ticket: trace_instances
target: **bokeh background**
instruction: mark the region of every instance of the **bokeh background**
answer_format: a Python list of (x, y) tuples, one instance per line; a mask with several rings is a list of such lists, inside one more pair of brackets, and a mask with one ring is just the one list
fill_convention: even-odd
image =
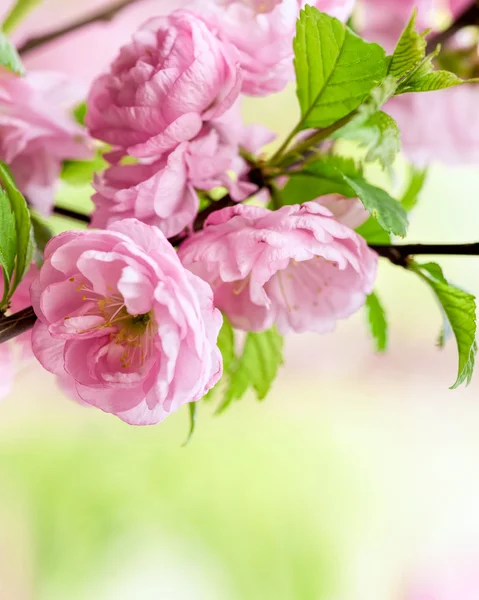
[[(155, 428), (133, 428), (106, 414), (78, 406), (65, 398), (49, 375), (33, 364), (23, 365), (17, 376), (15, 393), (0, 405), (0, 599), (11, 600), (409, 600), (408, 589), (415, 578), (446, 563), (465, 561), (479, 566), (479, 377), (467, 388), (448, 390), (455, 378), (456, 355), (453, 341), (441, 352), (434, 345), (442, 317), (430, 292), (413, 274), (382, 263), (377, 288), (390, 319), (390, 346), (387, 355), (375, 356), (362, 313), (340, 325), (335, 333), (325, 336), (305, 335), (286, 338), (286, 363), (268, 399), (260, 404), (248, 396), (220, 417), (213, 417), (214, 407), (202, 404), (195, 436), (187, 447), (183, 447), (189, 423), (186, 409)], [(408, 240), (428, 242), (457, 242), (479, 240), (478, 169), (432, 165), (420, 204), (414, 212)], [(28, 57), (28, 67), (65, 69), (86, 83), (109, 62), (117, 47), (146, 16), (171, 9), (170, 0), (146, 0), (140, 9), (129, 9), (111, 24), (94, 25)], [(51, 28), (107, 3), (103, 0), (45, 0), (17, 34), (18, 39)], [(293, 88), (281, 94), (245, 102), (245, 120), (265, 123), (282, 135), (295, 123), (297, 111)], [(479, 293), (479, 258), (441, 258), (448, 279), (474, 293)], [(59, 192), (63, 201), (75, 203), (85, 191), (66, 187)], [(400, 190), (400, 177), (388, 184)]]

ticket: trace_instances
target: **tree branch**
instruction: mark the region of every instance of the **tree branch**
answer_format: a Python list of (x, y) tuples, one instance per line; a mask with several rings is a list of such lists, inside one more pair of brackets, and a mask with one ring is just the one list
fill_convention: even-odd
[[(392, 245), (369, 245), (370, 248), (375, 251), (382, 257), (386, 258), (396, 265), (407, 268), (413, 256), (418, 255), (446, 255), (450, 256), (459, 255), (470, 255), (479, 256), (479, 242), (466, 244), (414, 244)], [(37, 318), (31, 306), (23, 310), (8, 317), (0, 317), (0, 344), (8, 341), (32, 328)], [(223, 203), (229, 205), (235, 204), (228, 196), (214, 204)], [(204, 218), (213, 211), (210, 207), (202, 212)]]
[(34, 37), (28, 40), (18, 48), (19, 55), (23, 55), (39, 47), (54, 41), (55, 40), (84, 27), (96, 22), (109, 21), (120, 11), (130, 5), (133, 4), (139, 0), (121, 0), (115, 5), (92, 14), (55, 31), (36, 37)]
[(82, 213), (77, 212), (73, 210), (58, 206), (55, 206), (53, 210), (54, 214), (65, 217), (85, 223), (90, 223), (91, 219), (89, 215), (86, 215)]
[(18, 336), (32, 328), (37, 318), (31, 306), (25, 309), (8, 317), (0, 317), (0, 344), (8, 341)]
[(479, 242), (474, 243), (460, 244), (425, 244), (379, 245), (369, 244), (370, 248), (378, 253), (382, 257), (386, 258), (398, 266), (407, 267), (410, 261), (412, 256), (419, 255), (468, 255), (479, 256)]

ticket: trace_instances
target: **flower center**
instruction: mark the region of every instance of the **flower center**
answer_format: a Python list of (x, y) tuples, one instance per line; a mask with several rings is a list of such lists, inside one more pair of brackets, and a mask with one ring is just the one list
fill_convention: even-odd
[[(104, 319), (103, 323), (81, 330), (76, 330), (78, 334), (96, 331), (108, 328), (113, 328), (109, 338), (109, 344), (122, 347), (122, 351), (119, 357), (121, 368), (135, 370), (141, 368), (152, 354), (157, 326), (152, 311), (144, 314), (133, 315), (128, 312), (123, 297), (112, 289), (110, 296), (102, 297), (85, 283), (83, 282), (77, 285), (77, 290), (82, 293), (82, 300), (90, 303), (89, 309), (85, 316), (100, 316)], [(69, 280), (76, 283), (75, 278)]]

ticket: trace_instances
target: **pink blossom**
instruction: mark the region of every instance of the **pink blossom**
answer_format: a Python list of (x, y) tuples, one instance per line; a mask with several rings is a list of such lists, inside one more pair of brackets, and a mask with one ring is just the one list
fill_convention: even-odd
[(151, 164), (114, 165), (105, 171), (100, 177), (96, 177), (94, 184), (97, 193), (92, 198), (95, 204), (95, 210), (92, 217), (91, 226), (97, 228), (104, 228), (110, 224), (122, 219), (134, 217), (147, 224), (159, 227), (166, 237), (171, 237), (191, 225), (198, 211), (199, 198), (188, 178), (186, 155), (188, 144), (183, 142), (167, 156)]
[(9, 75), (0, 71), (0, 158), (9, 164), (20, 188), (34, 206), (43, 214), (48, 214), (52, 207), (55, 184), (59, 175), (63, 161), (67, 159), (83, 159), (91, 156), (91, 148), (84, 130), (75, 123), (71, 111), (84, 97), (82, 87), (74, 85), (68, 77), (59, 74), (48, 72), (30, 72), (23, 78)]
[(95, 180), (96, 193), (93, 197), (95, 208), (91, 227), (102, 228), (113, 222), (124, 218), (135, 217), (148, 224), (158, 226), (168, 238), (191, 226), (198, 212), (199, 200), (196, 190), (210, 190), (224, 185), (234, 200), (239, 202), (259, 189), (245, 178), (249, 167), (239, 154), (240, 146), (254, 153), (265, 143), (273, 138), (270, 131), (258, 125), (244, 127), (237, 105), (221, 117), (205, 124), (200, 132), (192, 141), (183, 143), (157, 161), (150, 164), (114, 165)]
[[(32, 284), (38, 273), (38, 268), (36, 263), (32, 263), (28, 271), (13, 294), (10, 304), (8, 314), (14, 314), (30, 306), (31, 305), (30, 294), (30, 289)], [(31, 357), (31, 331), (28, 331), (15, 338), (15, 343), (20, 345), (21, 351), (21, 358), (26, 359)]]
[(476, 164), (479, 160), (479, 115), (477, 108), (479, 101), (479, 86), (471, 84), (434, 92), (433, 97), (429, 94), (408, 94), (394, 98), (387, 104), (386, 109), (396, 120), (401, 131), (402, 148), (409, 160), (419, 165), (423, 165), (435, 160), (450, 164), (459, 164), (463, 163)]
[(221, 39), (231, 42), (238, 48), (244, 76), (242, 91), (248, 95), (262, 96), (281, 91), (289, 81), (294, 80), (293, 52), (292, 45), (300, 9), (307, 4), (315, 4), (321, 10), (343, 20), (349, 18), (355, 0), (320, 0), (315, 3), (304, 0), (217, 0), (192, 0), (190, 8), (205, 16), (211, 27)]
[(297, 0), (283, 0), (279, 2), (253, 2), (246, 0), (231, 1), (226, 4), (221, 0), (210, 0), (207, 4), (202, 0), (193, 0), (192, 9), (204, 14), (211, 27), (221, 39), (231, 42), (238, 48), (244, 76), (242, 92), (252, 95), (265, 95), (282, 90), (294, 77), (292, 41), (294, 36), (297, 17), (299, 13)]
[(331, 194), (320, 197), (315, 201), (331, 211), (336, 220), (341, 223), (352, 229), (355, 229), (365, 222), (369, 217), (369, 213), (364, 207), (361, 201), (357, 198), (346, 198), (338, 194)]
[(348, 20), (352, 13), (357, 0), (317, 0), (317, 2), (305, 0), (298, 0), (301, 8), (303, 8), (307, 4), (314, 6), (322, 12), (326, 13), (344, 22)]
[(183, 268), (175, 251), (159, 230), (132, 219), (116, 223), (107, 231), (73, 231), (60, 234), (48, 243), (45, 253), (45, 262), (32, 287), (32, 304), (39, 319), (33, 330), (33, 350), (40, 363), (48, 370), (74, 383), (79, 398), (84, 402), (116, 415), (128, 423), (142, 425), (158, 423), (185, 403), (198, 400), (216, 383), (222, 372), (221, 356), (215, 342), (223, 319), (213, 305), (211, 289), (206, 283)]
[(181, 143), (193, 139), (201, 130), (205, 122), (220, 116), (229, 109), (237, 98), (241, 87), (241, 77), (236, 49), (230, 44), (222, 42), (213, 35), (200, 17), (188, 11), (178, 10), (167, 17), (154, 18), (148, 21), (134, 34), (132, 42), (121, 49), (108, 74), (99, 77), (94, 83), (89, 94), (87, 122), (93, 136), (125, 150), (134, 157), (151, 159), (158, 158), (164, 153), (172, 150)]
[(215, 305), (223, 311), (237, 328), (257, 331), (267, 329), (276, 324), (281, 331), (306, 331), (327, 332), (334, 328), (336, 320), (346, 318), (362, 306), (374, 283), (377, 265), (377, 255), (368, 248), (364, 240), (348, 227), (338, 222), (329, 210), (316, 202), (309, 202), (302, 205), (286, 206), (275, 211), (253, 206), (239, 205), (216, 212), (207, 219), (204, 230), (193, 235), (181, 245), (179, 253), (183, 264), (212, 285), (215, 296)]

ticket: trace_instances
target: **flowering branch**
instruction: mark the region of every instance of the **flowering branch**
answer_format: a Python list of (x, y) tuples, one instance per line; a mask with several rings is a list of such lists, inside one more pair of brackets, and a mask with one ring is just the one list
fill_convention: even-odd
[[(6, 103), (3, 141), (23, 141), (9, 168), (0, 161), (0, 258), (3, 280), (0, 284), (0, 344), (35, 328), (17, 341), (29, 343), (42, 367), (61, 377), (74, 396), (135, 426), (159, 423), (173, 409), (190, 402), (190, 420), (194, 427), (195, 403), (222, 379), (220, 410), (252, 388), (260, 400), (266, 396), (283, 360), (282, 336), (288, 332), (327, 331), (365, 304), (370, 328), (379, 351), (386, 349), (387, 315), (373, 289), (380, 257), (420, 277), (433, 290), (447, 320), (440, 341), (449, 329), (456, 335), (459, 358), (456, 386), (471, 379), (476, 349), (476, 297), (448, 283), (438, 263), (414, 260), (417, 255), (479, 255), (479, 244), (368, 244), (368, 240), (404, 239), (407, 234), (407, 212), (418, 202), (426, 172), (412, 167), (401, 203), (368, 180), (361, 163), (377, 161), (385, 170), (393, 165), (400, 148), (400, 121), (379, 109), (390, 96), (449, 88), (476, 80), (457, 77), (465, 70), (471, 78), (478, 68), (473, 57), (447, 51), (442, 65), (451, 69), (435, 71), (435, 52), (426, 57), (424, 34), (415, 30), (416, 10), (403, 31), (392, 55), (340, 24), (349, 18), (355, 0), (348, 0), (348, 9), (331, 15), (316, 8), (323, 0), (292, 0), (295, 9), (283, 14), (280, 0), (245, 9), (241, 23), (231, 22), (223, 0), (208, 0), (210, 6), (178, 11), (152, 21), (120, 51), (109, 71), (96, 79), (74, 117), (89, 133), (66, 121), (61, 78), (5, 77)], [(259, 124), (243, 127), (237, 102), (241, 95), (264, 96), (284, 88), (290, 78), (293, 54), (301, 119), (270, 158), (261, 153), (272, 134)], [(53, 200), (57, 171), (68, 184), (90, 183), (95, 169), (103, 174), (95, 180), (94, 211), (91, 216), (68, 207), (54, 207), (54, 214), (76, 221), (80, 231), (64, 231), (44, 250), (52, 234), (47, 225), (28, 208), (47, 208), (37, 189), (41, 174)], [(105, 0), (109, 6), (46, 34), (28, 39), (19, 49), (22, 55), (91, 24), (107, 21), (138, 0)], [(479, 20), (479, 0), (461, 13), (450, 6), (456, 21), (430, 43), (446, 42), (461, 28)], [(22, 64), (9, 40), (0, 38), (0, 69), (23, 75)], [(367, 151), (362, 160), (328, 150), (337, 137), (357, 143)], [(99, 154), (91, 161), (89, 138), (114, 149), (117, 160), (109, 166)], [(270, 192), (266, 207), (235, 201), (253, 197), (260, 189)], [(364, 215), (362, 205), (372, 217), (361, 230), (354, 227)], [(468, 132), (474, 117), (458, 110)], [(13, 349), (9, 344), (1, 349), (9, 364)], [(257, 49), (267, 45), (264, 61)], [(227, 195), (216, 200), (220, 185)], [(473, 86), (463, 86), (465, 94), (473, 93)]]
[(96, 22), (109, 21), (119, 12), (128, 6), (133, 4), (139, 0), (122, 0), (115, 5), (101, 11), (95, 13), (50, 33), (29, 39), (18, 48), (19, 55), (23, 55), (37, 48), (84, 27)]
[[(466, 255), (479, 256), (479, 242), (463, 244), (433, 244), (369, 245), (370, 248), (395, 265), (408, 268), (413, 255), (447, 255), (451, 256)], [(8, 341), (31, 329), (37, 318), (31, 306), (8, 317), (0, 317), (0, 344)], [(227, 196), (201, 212), (200, 212), (194, 227), (200, 229), (206, 217), (217, 209), (236, 204)], [(180, 243), (184, 237), (175, 242)], [(170, 242), (175, 243), (173, 238)]]

